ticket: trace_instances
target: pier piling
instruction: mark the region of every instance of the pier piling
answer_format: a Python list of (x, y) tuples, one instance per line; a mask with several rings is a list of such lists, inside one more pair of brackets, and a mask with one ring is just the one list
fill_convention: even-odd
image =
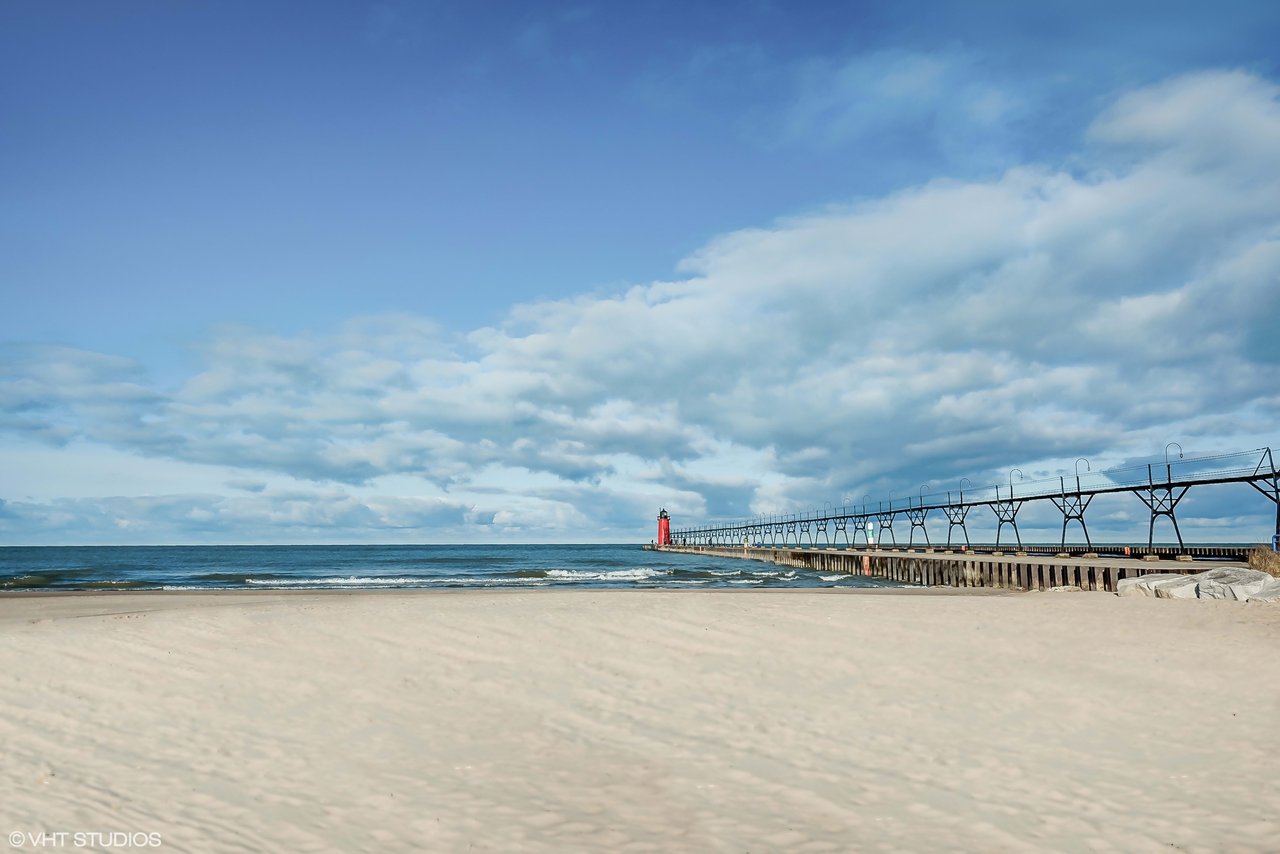
[[(1152, 561), (1139, 555), (1115, 554), (1101, 557), (1092, 552), (1064, 556), (1026, 553), (1019, 555), (973, 551), (949, 554), (932, 550), (889, 550), (870, 548), (816, 548), (732, 547), (705, 545), (644, 546), (648, 548), (679, 553), (756, 560), (799, 569), (876, 577), (907, 585), (1043, 590), (1065, 587), (1114, 592), (1120, 579), (1151, 573), (1196, 574), (1208, 566), (1238, 565), (1242, 556), (1218, 553), (1221, 549), (1185, 547), (1177, 554), (1155, 555)], [(1187, 551), (1197, 560), (1175, 559)]]

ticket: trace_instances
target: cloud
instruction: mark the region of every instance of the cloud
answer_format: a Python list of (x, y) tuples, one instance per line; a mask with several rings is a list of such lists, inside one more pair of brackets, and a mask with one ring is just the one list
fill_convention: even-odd
[(1016, 161), (1020, 148), (1029, 141), (1028, 132), (1044, 119), (1042, 103), (1051, 81), (1000, 75), (988, 58), (959, 46), (925, 52), (899, 48), (873, 50), (846, 56), (813, 57), (792, 66), (783, 89), (785, 94), (772, 115), (756, 117), (756, 135), (777, 145), (805, 147), (823, 152), (844, 151), (861, 160), (875, 160), (883, 169), (900, 170), (910, 163), (933, 163), (975, 174), (989, 174)]
[(930, 51), (895, 47), (829, 54), (795, 56), (777, 46), (751, 41), (728, 42), (669, 49), (640, 74), (634, 87), (637, 98), (650, 108), (678, 114), (693, 127), (711, 115), (728, 116), (738, 138), (759, 153), (786, 153), (823, 162), (842, 173), (836, 184), (857, 174), (860, 186), (893, 187), (944, 170), (954, 174), (991, 175), (1018, 161), (1020, 152), (1031, 145), (1060, 147), (1054, 131), (1040, 131), (1060, 118), (1045, 108), (1046, 101), (1078, 97), (1069, 87), (1042, 74), (1012, 73), (992, 56), (955, 44)]
[[(448, 525), (486, 518), (496, 528), (562, 525), (589, 540), (613, 510), (644, 511), (619, 496), (634, 494), (694, 516), (766, 512), (851, 495), (915, 492), (918, 484), (1002, 478), (1006, 467), (1092, 457), (1096, 466), (1157, 450), (1172, 438), (1212, 450), (1272, 442), (1280, 398), (1274, 390), (1280, 287), (1280, 89), (1260, 77), (1229, 71), (1189, 75), (1124, 95), (1099, 115), (1069, 167), (1028, 163), (987, 181), (937, 180), (880, 198), (829, 208), (718, 237), (680, 264), (681, 279), (636, 286), (621, 293), (515, 306), (501, 325), (454, 334), (411, 316), (357, 319), (329, 335), (284, 336), (245, 329), (219, 329), (204, 349), (204, 369), (169, 394), (148, 387), (138, 365), (113, 357), (58, 348), (11, 348), (0, 382), (4, 429), (49, 442), (94, 441), (146, 455), (238, 467), (255, 483), (269, 473), (351, 488), (409, 475), (450, 496), (493, 495), (479, 517), (450, 504)], [(434, 504), (385, 506), (365, 500), (292, 499), (262, 491), (287, 531), (382, 529), (393, 519), (436, 521)], [(877, 80), (876, 97), (929, 98), (951, 71), (903, 55)], [(198, 508), (229, 525), (251, 495), (226, 504), (203, 498)]]
[(460, 537), (462, 530), (491, 523), (493, 514), (456, 500), (383, 496), (359, 498), (341, 489), (269, 490), (250, 496), (228, 496), (213, 494), (178, 494), (155, 496), (60, 499), (48, 502), (0, 501), (0, 529), (8, 542), (130, 543), (142, 537), (153, 543), (211, 542), (236, 543), (350, 542), (354, 541), (415, 542), (447, 535)]
[[(1263, 166), (1275, 149), (1277, 110), (1275, 84), (1242, 70), (1181, 76), (1122, 96), (1103, 112), (1090, 128), (1090, 137), (1105, 144), (1133, 146), (1143, 149), (1177, 153), (1184, 164), (1245, 171)], [(1220, 133), (1219, 128), (1230, 128), (1230, 133)]]
[(843, 141), (884, 128), (888, 124), (919, 121), (934, 114), (950, 90), (949, 80), (963, 60), (960, 56), (886, 49), (840, 60), (824, 59), (810, 60), (799, 75), (796, 95), (787, 117), (787, 129), (793, 136), (805, 138), (820, 137), (829, 142)]

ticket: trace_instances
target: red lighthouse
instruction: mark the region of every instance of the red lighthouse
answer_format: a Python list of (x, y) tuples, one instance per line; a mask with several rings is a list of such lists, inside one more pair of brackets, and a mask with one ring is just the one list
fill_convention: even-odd
[(665, 509), (661, 509), (657, 518), (658, 523), (657, 544), (660, 546), (672, 544), (670, 529), (670, 519), (669, 515)]

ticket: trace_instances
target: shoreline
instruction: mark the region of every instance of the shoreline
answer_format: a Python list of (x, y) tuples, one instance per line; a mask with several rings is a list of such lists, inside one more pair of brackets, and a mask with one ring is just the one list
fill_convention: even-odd
[(156, 832), (175, 850), (459, 850), (789, 850), (906, 849), (1266, 850), (1280, 834), (1280, 795), (1272, 784), (1280, 749), (1269, 736), (1280, 701), (1280, 610), (1231, 602), (1178, 602), (1107, 595), (826, 588), (759, 590), (309, 590), (49, 592), (0, 595), (0, 737), (8, 747), (0, 771), (0, 826), (9, 831)]

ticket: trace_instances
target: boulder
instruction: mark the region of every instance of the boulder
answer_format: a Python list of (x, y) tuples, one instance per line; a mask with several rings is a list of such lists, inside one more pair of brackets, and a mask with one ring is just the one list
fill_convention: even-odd
[(1196, 574), (1155, 573), (1120, 580), (1117, 585), (1117, 596), (1150, 596), (1169, 599), (1216, 599), (1238, 601), (1280, 602), (1280, 579), (1258, 570), (1235, 566), (1219, 568)]
[(1198, 575), (1183, 575), (1171, 580), (1158, 582), (1153, 587), (1154, 593), (1157, 598), (1172, 599), (1198, 599)]
[(1272, 578), (1257, 592), (1249, 595), (1247, 601), (1252, 602), (1264, 602), (1275, 603), (1280, 602), (1280, 578)]
[(1180, 574), (1162, 573), (1151, 573), (1140, 576), (1124, 578), (1118, 581), (1116, 592), (1118, 596), (1143, 596), (1150, 597), (1155, 596), (1153, 585), (1162, 582), (1180, 579), (1187, 577)]
[(1270, 575), (1262, 571), (1243, 567), (1225, 567), (1198, 574), (1199, 598), (1245, 601), (1262, 590), (1269, 582), (1274, 580)]

